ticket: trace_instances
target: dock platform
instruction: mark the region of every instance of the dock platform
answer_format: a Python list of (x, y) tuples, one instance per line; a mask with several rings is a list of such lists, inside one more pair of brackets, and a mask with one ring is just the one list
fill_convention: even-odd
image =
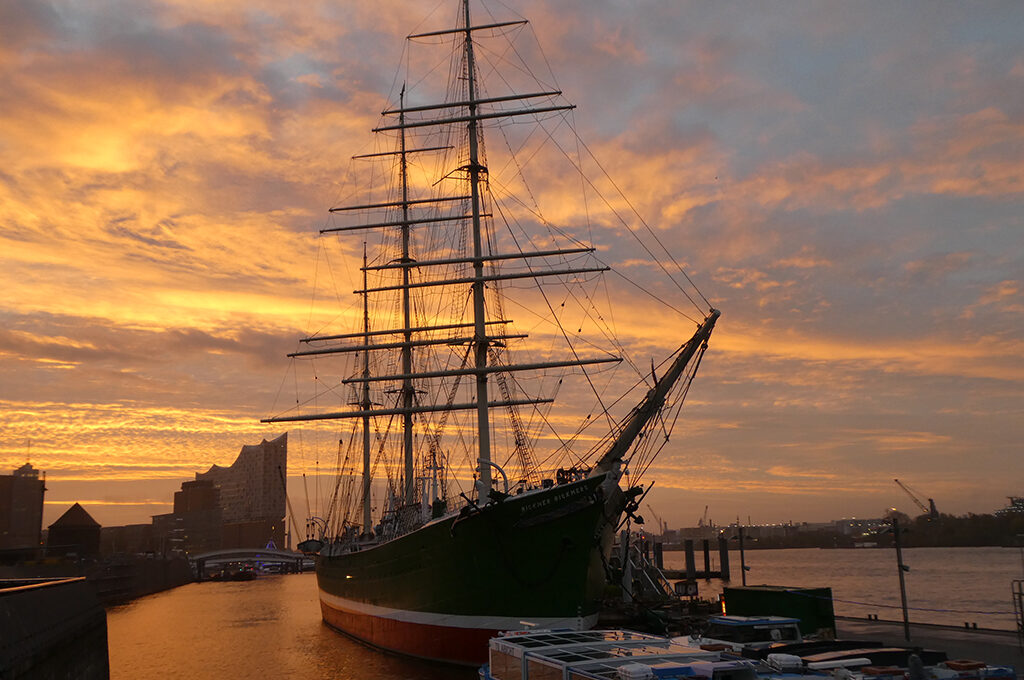
[[(980, 660), (992, 664), (1014, 666), (1019, 678), (1024, 678), (1024, 654), (1021, 650), (1017, 634), (1013, 631), (986, 629), (967, 629), (953, 626), (917, 623), (912, 622), (910, 626), (911, 644), (927, 648), (945, 651), (951, 659), (964, 658)], [(874, 620), (836, 616), (837, 637), (850, 639), (879, 640), (887, 644), (905, 645), (903, 621)]]

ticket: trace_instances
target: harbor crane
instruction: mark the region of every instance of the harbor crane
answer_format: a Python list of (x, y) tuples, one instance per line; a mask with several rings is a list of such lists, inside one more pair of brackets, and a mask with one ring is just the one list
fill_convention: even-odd
[(923, 513), (927, 515), (929, 519), (936, 519), (939, 515), (934, 500), (928, 497), (928, 506), (926, 506), (914, 492), (898, 479), (893, 480), (911, 499)]
[(647, 507), (651, 514), (654, 518), (657, 524), (659, 531), (659, 535), (663, 536), (668, 532), (667, 523), (663, 521), (660, 517), (648, 503)]
[(708, 512), (710, 506), (706, 505), (702, 517), (698, 519), (697, 526), (702, 528), (710, 525), (708, 523)]

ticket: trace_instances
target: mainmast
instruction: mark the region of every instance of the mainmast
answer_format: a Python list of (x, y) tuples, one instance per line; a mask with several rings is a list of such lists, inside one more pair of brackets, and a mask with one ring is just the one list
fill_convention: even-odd
[[(413, 477), (413, 413), (412, 409), (414, 397), (411, 375), (412, 371), (412, 339), (410, 307), (409, 268), (405, 266), (402, 270), (402, 300), (404, 345), (401, 351), (402, 372), (407, 377), (403, 378), (400, 394), (403, 411), (403, 447), (405, 487), (404, 494), (406, 505), (412, 505), (415, 501), (415, 481)], [(401, 232), (402, 250), (400, 262), (404, 264), (410, 263), (410, 226), (407, 166), (406, 135), (403, 126), (400, 130), (400, 164), (402, 203), (402, 217)], [(404, 109), (405, 84), (400, 94), (400, 108)], [(403, 110), (399, 118), (400, 124), (404, 125), (405, 115)], [(364, 290), (368, 289), (364, 280)]]
[(473, 298), (475, 366), (479, 372), (476, 377), (477, 425), (478, 433), (478, 497), (486, 502), (491, 489), (491, 471), (490, 430), (488, 402), (488, 377), (485, 371), (487, 365), (488, 341), (486, 337), (481, 225), (480, 192), (479, 187), (481, 171), (487, 171), (479, 162), (479, 149), (477, 111), (477, 91), (469, 0), (463, 0), (465, 31), (465, 45), (467, 69), (469, 122), (468, 126), (470, 195), (471, 201), (473, 245), (473, 269), (476, 280), (472, 286)]
[[(360, 408), (365, 414), (362, 419), (363, 433), (362, 488), (362, 515), (363, 519), (362, 534), (370, 534), (372, 525), (371, 510), (370, 441), (370, 419), (369, 414), (372, 404), (370, 397), (369, 380), (363, 384)], [(368, 345), (370, 335), (368, 305), (368, 296), (363, 294), (363, 321), (364, 345)], [(363, 377), (367, 379), (370, 375), (369, 364), (369, 350), (363, 350)], [(367, 275), (366, 266), (367, 262), (366, 245), (364, 241), (363, 265), (363, 288), (367, 287)]]

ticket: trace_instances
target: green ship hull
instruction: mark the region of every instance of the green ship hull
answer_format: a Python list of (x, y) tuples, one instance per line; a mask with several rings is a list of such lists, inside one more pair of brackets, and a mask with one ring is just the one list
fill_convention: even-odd
[(363, 549), (318, 556), (317, 572), (323, 618), (329, 625), (377, 647), (418, 657), (475, 664), (485, 661), (488, 639), (499, 631), (521, 629), (531, 626), (585, 628), (594, 625), (605, 582), (605, 561), (618, 514), (606, 519), (601, 476), (509, 497), (479, 509), (468, 508), (459, 514), (443, 517), (401, 537)]

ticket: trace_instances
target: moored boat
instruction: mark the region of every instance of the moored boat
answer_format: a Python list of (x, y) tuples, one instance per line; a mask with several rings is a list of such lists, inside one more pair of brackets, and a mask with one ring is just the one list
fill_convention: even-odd
[[(551, 678), (572, 678), (576, 680), (588, 680), (592, 678), (651, 677), (652, 669), (658, 667), (663, 673), (669, 668), (692, 668), (693, 664), (710, 665), (721, 661), (718, 651), (702, 650), (662, 637), (626, 630), (600, 630), (582, 631), (560, 630), (537, 630), (495, 637), (490, 641), (488, 663), (480, 672), (482, 680), (521, 680)], [(742, 667), (749, 668), (750, 664), (740, 662)]]
[[(593, 384), (597, 372), (621, 363), (620, 345), (598, 352), (578, 337), (584, 325), (611, 330), (592, 300), (599, 275), (609, 269), (593, 247), (528, 210), (522, 216), (529, 226), (546, 228), (542, 236), (523, 236), (497, 190), (484, 151), (484, 123), (528, 119), (541, 128), (545, 116), (563, 116), (572, 109), (551, 87), (501, 94), (485, 91), (478, 81), (477, 40), (520, 29), (525, 20), (473, 22), (469, 0), (461, 0), (458, 27), (411, 35), (408, 39), (451, 42), (451, 80), (439, 103), (409, 104), (405, 86), (375, 132), (385, 135), (388, 148), (356, 158), (387, 162), (387, 193), (330, 209), (348, 221), (321, 233), (377, 232), (381, 237), (372, 257), (363, 250), (360, 331), (349, 333), (318, 332), (302, 340), (307, 347), (288, 356), (299, 359), (357, 358), (333, 393), (351, 393), (340, 410), (280, 414), (265, 423), (349, 420), (360, 427), (348, 441), (361, 441), (361, 456), (339, 457), (339, 481), (326, 518), (314, 518), (315, 532), (299, 545), (315, 556), (322, 617), (332, 627), (380, 648), (422, 658), (477, 665), (486, 657), (488, 640), (500, 632), (537, 626), (583, 630), (594, 626), (607, 578), (612, 540), (622, 518), (632, 516), (645, 489), (639, 480), (666, 441), (673, 422), (658, 421), (663, 411), (679, 407), (697, 371), (719, 314), (710, 304), (698, 307), (692, 334), (658, 366), (631, 379), (636, 407), (615, 409), (622, 396), (602, 395)], [(515, 344), (529, 336), (513, 332), (505, 287), (528, 281), (543, 312), (532, 314), (551, 326), (525, 360)], [(566, 379), (573, 377), (593, 393), (593, 415), (576, 412), (571, 434), (560, 435), (547, 408)], [(549, 284), (561, 288), (562, 303), (577, 301), (587, 322), (567, 321), (548, 296)], [(540, 375), (540, 394), (527, 393), (528, 375)], [(536, 441), (554, 438), (556, 446), (539, 456)], [(473, 478), (469, 488), (459, 492), (460, 475)], [(425, 177), (424, 156), (437, 173)], [(464, 463), (455, 461), (454, 449), (464, 450)], [(591, 435), (595, 421), (605, 428)]]
[(689, 645), (684, 638), (672, 639), (624, 630), (563, 631), (557, 630), (538, 630), (499, 636), (490, 641), (489, 662), (480, 669), (481, 680), (794, 680), (801, 678), (808, 680), (941, 680), (1016, 680), (1015, 668), (1008, 666), (995, 666), (976, 661), (946, 660), (944, 654), (917, 649), (868, 648), (802, 656), (780, 652), (768, 653), (764, 659), (750, 659), (715, 644)]
[(803, 637), (799, 629), (799, 620), (791, 617), (769, 616), (749, 616), (723, 615), (709, 617), (706, 628), (700, 635), (689, 638), (689, 642), (696, 645), (720, 645), (725, 649), (737, 652), (766, 649), (778, 644), (794, 644), (804, 642)]

